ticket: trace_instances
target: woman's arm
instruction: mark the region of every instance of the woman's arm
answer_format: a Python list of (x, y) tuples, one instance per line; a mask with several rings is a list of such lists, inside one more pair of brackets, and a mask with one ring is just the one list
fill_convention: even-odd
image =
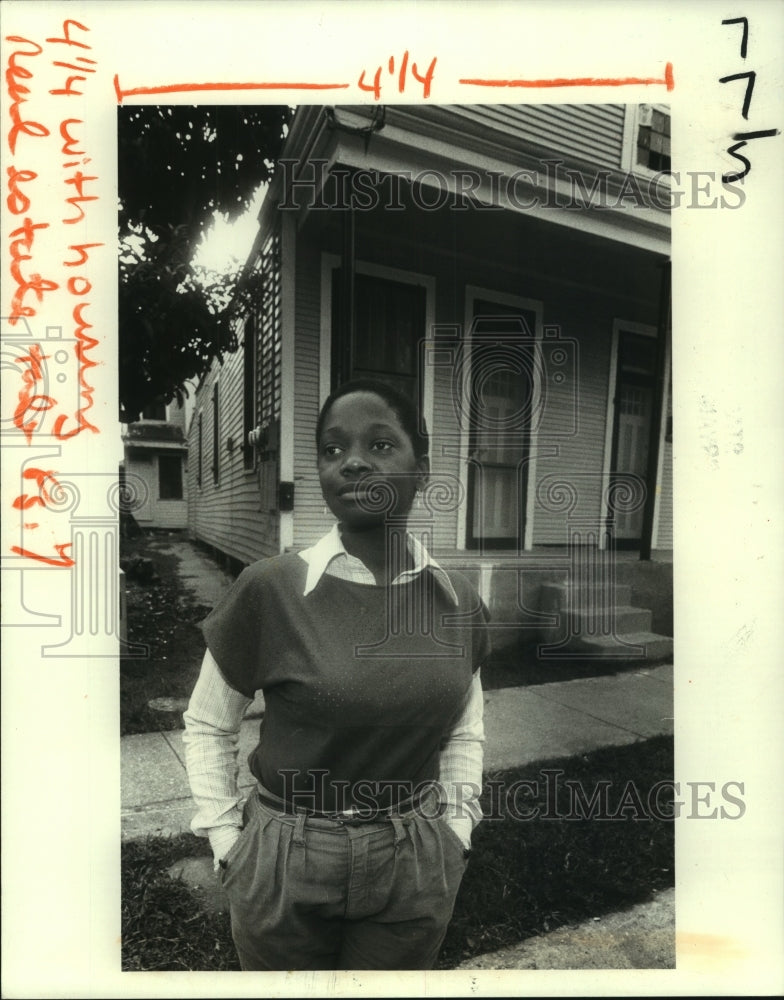
[(466, 848), (470, 847), (471, 835), (474, 828), (483, 817), (479, 800), (482, 785), (484, 729), (483, 724), (483, 697), (479, 670), (476, 670), (467, 695), (463, 712), (442, 746), (440, 757), (440, 782), (446, 792), (446, 804), (445, 819), (461, 840)]
[(224, 679), (211, 653), (206, 650), (199, 677), (184, 715), (185, 729), (183, 739), (188, 776), (197, 811), (190, 827), (197, 836), (208, 836), (216, 862), (225, 856), (239, 835), (243, 820), (237, 784), (238, 769), (237, 758), (240, 723), (250, 700), (229, 686)]

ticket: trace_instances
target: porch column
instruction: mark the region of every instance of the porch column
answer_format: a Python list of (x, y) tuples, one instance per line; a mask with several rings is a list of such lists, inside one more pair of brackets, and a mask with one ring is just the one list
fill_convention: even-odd
[(654, 516), (656, 497), (660, 437), (664, 398), (667, 343), (671, 325), (671, 263), (669, 260), (662, 264), (656, 362), (656, 372), (649, 437), (648, 456), (646, 479), (648, 487), (643, 514), (642, 533), (639, 559), (649, 561), (651, 557)]
[(294, 507), (296, 500), (294, 493), (294, 465), (295, 461), (294, 450), (296, 351), (296, 249), (297, 225), (291, 213), (281, 212), (281, 392), (278, 467), (278, 495), (276, 505), (280, 508), (281, 490), (290, 491), (290, 509), (279, 511), (279, 550), (281, 554), (294, 545)]
[(338, 369), (338, 382), (344, 382), (350, 377), (354, 348), (355, 306), (355, 220), (353, 208), (349, 206), (343, 210), (343, 230), (339, 309), (339, 332), (340, 355)]

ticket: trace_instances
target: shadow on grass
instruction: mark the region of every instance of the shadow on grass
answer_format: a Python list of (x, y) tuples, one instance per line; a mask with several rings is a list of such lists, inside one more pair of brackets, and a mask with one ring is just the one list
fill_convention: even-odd
[(541, 659), (537, 657), (536, 644), (528, 642), (494, 651), (482, 667), (482, 685), (484, 690), (491, 690), (510, 687), (527, 687), (549, 683), (609, 675), (649, 668), (656, 665), (654, 661), (639, 658), (633, 659), (610, 658), (604, 659), (592, 659), (575, 654), (561, 659)]
[(121, 885), (122, 903), (122, 971), (237, 971), (240, 967), (232, 941), (228, 913), (207, 913), (201, 903), (180, 879), (174, 880), (165, 872), (168, 867), (181, 859), (210, 853), (209, 843), (190, 834), (167, 838), (152, 838), (123, 844)]
[[(603, 749), (580, 757), (559, 759), (487, 775), (483, 807), (488, 818), (476, 829), (472, 852), (437, 968), (449, 969), (474, 956), (504, 948), (558, 927), (631, 906), (674, 884), (674, 834), (671, 820), (654, 818), (671, 812), (672, 795), (660, 794), (651, 812), (651, 791), (673, 776), (672, 738), (660, 737), (624, 747)], [(227, 914), (208, 914), (182, 881), (170, 879), (165, 870), (182, 857), (210, 854), (207, 842), (187, 835), (169, 839), (155, 838), (123, 845), (123, 970), (237, 970)], [(567, 781), (579, 787), (588, 803), (598, 788), (599, 792), (593, 814), (586, 804), (582, 812), (595, 818), (564, 818), (581, 814)], [(500, 790), (522, 781), (521, 794), (506, 799)]]
[[(654, 801), (651, 792), (673, 776), (672, 737), (659, 737), (625, 747), (603, 749), (580, 757), (554, 760), (486, 776), (483, 809), (488, 818), (475, 831), (471, 860), (466, 871), (438, 967), (449, 969), (470, 957), (514, 945), (524, 939), (642, 902), (654, 891), (674, 885), (674, 832), (672, 820), (658, 818), (671, 812), (672, 793), (664, 788)], [(595, 811), (580, 803), (566, 782), (578, 785), (588, 803), (598, 789)], [(518, 781), (530, 782), (507, 802), (498, 788), (508, 789)]]
[(162, 550), (170, 544), (167, 535), (144, 534), (133, 539), (123, 539), (121, 553), (124, 564), (134, 566), (134, 561), (145, 560), (153, 576), (127, 574), (126, 587), (128, 640), (132, 643), (142, 643), (148, 647), (148, 655), (138, 658), (122, 658), (120, 664), (120, 726), (121, 736), (183, 727), (181, 711), (160, 711), (149, 708), (149, 702), (156, 698), (188, 699), (196, 682), (204, 652), (204, 641), (199, 625), (210, 609), (194, 602), (180, 581), (177, 556)]

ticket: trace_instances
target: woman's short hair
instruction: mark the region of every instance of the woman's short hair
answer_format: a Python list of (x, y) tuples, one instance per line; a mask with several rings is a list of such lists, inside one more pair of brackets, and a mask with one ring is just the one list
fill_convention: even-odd
[(417, 459), (427, 456), (429, 449), (429, 438), (425, 422), (417, 407), (410, 398), (389, 384), (379, 379), (367, 378), (360, 378), (348, 381), (337, 387), (324, 402), (319, 414), (316, 427), (316, 444), (319, 444), (325, 419), (330, 408), (337, 399), (355, 392), (371, 392), (382, 398), (396, 415), (403, 429), (411, 441), (414, 453)]

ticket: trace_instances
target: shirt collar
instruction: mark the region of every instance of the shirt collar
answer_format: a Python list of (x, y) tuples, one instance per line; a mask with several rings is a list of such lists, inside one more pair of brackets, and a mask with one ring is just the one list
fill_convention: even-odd
[[(337, 523), (330, 531), (311, 547), (302, 550), (299, 554), (308, 566), (303, 596), (307, 596), (316, 586), (333, 560), (339, 558), (361, 562), (345, 550)], [(407, 545), (414, 564), (412, 568), (403, 572), (394, 580), (393, 584), (404, 582), (413, 578), (428, 569), (455, 606), (459, 606), (459, 600), (447, 573), (429, 553), (423, 544), (410, 533), (407, 533)]]

